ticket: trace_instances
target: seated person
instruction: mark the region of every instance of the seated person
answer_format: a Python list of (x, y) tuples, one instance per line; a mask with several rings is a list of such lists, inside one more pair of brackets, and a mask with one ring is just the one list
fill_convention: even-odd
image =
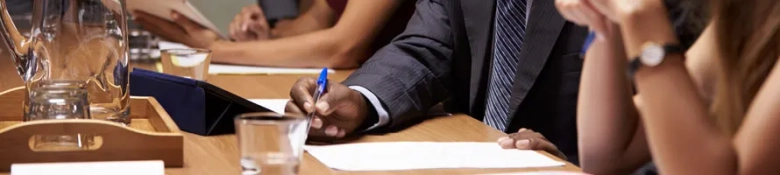
[[(413, 11), (415, 1), (407, 0), (403, 1), (397, 0), (350, 1), (344, 0), (313, 0), (310, 5), (302, 4), (303, 10), (296, 19), (279, 21), (273, 29), (269, 28), (260, 7), (256, 5), (245, 7), (243, 11), (237, 15), (230, 27), (231, 35), (236, 41), (228, 41), (219, 39), (218, 34), (199, 25), (175, 12), (172, 13), (173, 23), (139, 11), (133, 12), (136, 17), (136, 22), (142, 25), (147, 30), (173, 42), (180, 42), (191, 47), (211, 49), (214, 54), (212, 60), (216, 62), (239, 64), (284, 67), (307, 67), (356, 68), (366, 60), (377, 48), (388, 43), (392, 38), (403, 30)], [(395, 13), (398, 8), (399, 13)]]
[[(582, 168), (586, 173), (601, 174), (626, 174), (650, 159), (654, 160), (661, 174), (780, 174), (780, 168), (776, 164), (780, 159), (780, 153), (774, 151), (780, 144), (776, 133), (780, 132), (780, 76), (780, 52), (780, 21), (776, 18), (780, 13), (780, 1), (748, 0), (716, 0), (711, 3), (714, 7), (711, 21), (700, 37), (686, 54), (682, 50), (683, 44), (675, 37), (661, 0), (612, 1), (558, 0), (559, 9), (566, 18), (577, 23), (591, 27), (603, 37), (595, 42), (586, 55), (582, 76), (581, 93), (578, 109), (579, 148)], [(630, 88), (636, 88), (637, 95), (633, 97)]]

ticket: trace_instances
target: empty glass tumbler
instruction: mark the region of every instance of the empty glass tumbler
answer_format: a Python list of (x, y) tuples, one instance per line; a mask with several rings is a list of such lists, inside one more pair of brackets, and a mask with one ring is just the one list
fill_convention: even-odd
[(240, 163), (242, 167), (242, 174), (247, 175), (297, 175), (303, 152), (303, 148), (307, 135), (307, 129), (310, 125), (303, 116), (291, 116), (274, 113), (251, 113), (239, 115), (235, 119), (235, 123), (241, 155)]

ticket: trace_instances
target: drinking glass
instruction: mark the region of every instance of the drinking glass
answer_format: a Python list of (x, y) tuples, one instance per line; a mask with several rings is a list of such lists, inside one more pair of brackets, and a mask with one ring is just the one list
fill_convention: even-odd
[(241, 156), (240, 162), (242, 167), (242, 174), (247, 175), (291, 175), (298, 174), (299, 165), (303, 154), (303, 148), (307, 135), (307, 129), (310, 125), (305, 118), (301, 116), (296, 116), (273, 113), (250, 113), (240, 115), (235, 118), (235, 126), (238, 139)]
[(161, 56), (163, 68), (163, 73), (189, 78), (197, 80), (205, 81), (208, 75), (208, 70), (211, 57), (211, 51), (203, 49), (166, 49), (161, 51)]
[[(75, 119), (91, 119), (87, 92), (85, 83), (80, 81), (47, 81), (37, 84), (29, 93), (29, 104), (25, 120), (27, 121), (42, 120)], [(33, 150), (70, 150), (87, 149), (93, 140), (92, 136), (84, 134), (77, 134), (73, 135), (35, 135), (33, 141)]]

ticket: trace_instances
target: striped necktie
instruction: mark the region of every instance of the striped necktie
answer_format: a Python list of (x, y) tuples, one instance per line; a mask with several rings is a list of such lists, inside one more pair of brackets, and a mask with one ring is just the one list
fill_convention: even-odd
[(521, 48), (524, 39), (526, 23), (526, 0), (498, 0), (497, 4), (494, 31), (494, 50), (491, 75), (489, 86), (487, 103), (484, 122), (488, 125), (502, 131), (504, 131), (508, 122), (510, 109), (509, 104), (509, 99), (511, 95), (512, 87), (517, 70)]

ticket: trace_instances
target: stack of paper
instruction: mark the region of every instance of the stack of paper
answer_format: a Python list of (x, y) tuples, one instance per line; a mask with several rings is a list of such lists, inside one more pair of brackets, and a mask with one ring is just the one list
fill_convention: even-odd
[(509, 173), (505, 173), (485, 174), (479, 174), (482, 175), (589, 175), (587, 174), (575, 172), (557, 171), (537, 171), (535, 172), (525, 172)]
[(535, 151), (513, 150), (502, 149), (497, 143), (490, 142), (379, 142), (377, 143), (365, 143), (323, 146), (306, 146), (305, 148), (311, 155), (330, 168), (349, 171), (377, 171), (400, 170), (427, 169), (454, 168), (524, 168), (565, 166), (564, 162), (556, 161)]

